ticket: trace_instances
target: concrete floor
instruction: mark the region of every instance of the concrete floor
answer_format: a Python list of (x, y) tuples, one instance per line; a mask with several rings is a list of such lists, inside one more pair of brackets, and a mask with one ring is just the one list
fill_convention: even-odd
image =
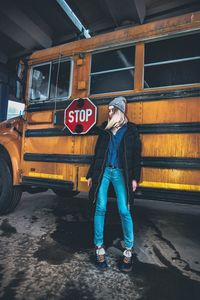
[(122, 253), (119, 246), (122, 236), (121, 227), (115, 201), (109, 203), (105, 229), (105, 244), (107, 248), (110, 269), (105, 272), (100, 272), (95, 268), (93, 259), (92, 228), (92, 219), (89, 215), (86, 195), (80, 194), (73, 199), (58, 198), (50, 189), (49, 192), (32, 195), (24, 193), (21, 201), (15, 212), (9, 215), (0, 217), (0, 299), (42, 299), (133, 299), (156, 300), (189, 300), (200, 299), (200, 206), (195, 206), (143, 200), (136, 200), (134, 209), (135, 241), (134, 267), (132, 272), (127, 275), (118, 271), (118, 261)]

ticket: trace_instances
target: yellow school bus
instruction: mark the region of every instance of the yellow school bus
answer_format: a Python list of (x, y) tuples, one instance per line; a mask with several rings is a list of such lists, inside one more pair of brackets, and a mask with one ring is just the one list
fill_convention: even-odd
[[(36, 52), (21, 61), (19, 76), (21, 92), (25, 103), (25, 112), (23, 116), (0, 123), (0, 212), (5, 213), (13, 210), (16, 206), (20, 199), (22, 191), (29, 190), (51, 189), (58, 195), (72, 196), (79, 192), (88, 192), (87, 182), (85, 177), (91, 161), (97, 136), (97, 126), (107, 119), (107, 105), (115, 96), (122, 95), (127, 98), (127, 115), (129, 120), (137, 124), (142, 143), (142, 174), (140, 183), (136, 193), (136, 198), (163, 200), (194, 203), (199, 203), (200, 199), (200, 44), (200, 12), (195, 12), (138, 26), (130, 27), (113, 32), (99, 35), (89, 39), (75, 41)], [(73, 100), (89, 98), (97, 108), (97, 123), (85, 134), (78, 132), (72, 133), (64, 124), (64, 112)]]

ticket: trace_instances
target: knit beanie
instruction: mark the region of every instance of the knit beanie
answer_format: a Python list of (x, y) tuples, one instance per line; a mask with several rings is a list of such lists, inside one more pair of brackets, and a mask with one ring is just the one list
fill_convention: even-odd
[(109, 106), (113, 106), (117, 108), (124, 113), (125, 113), (126, 108), (126, 104), (127, 102), (125, 97), (121, 96), (114, 98), (109, 104)]

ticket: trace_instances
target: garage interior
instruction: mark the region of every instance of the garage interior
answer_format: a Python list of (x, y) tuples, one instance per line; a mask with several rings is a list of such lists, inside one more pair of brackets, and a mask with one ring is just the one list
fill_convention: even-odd
[[(102, 274), (95, 268), (93, 258), (94, 254), (92, 225), (93, 220), (88, 213), (87, 194), (82, 192), (74, 198), (59, 197), (50, 189), (44, 193), (33, 194), (25, 192), (16, 211), (8, 215), (0, 215), (0, 300), (41, 300), (45, 299), (56, 300), (109, 299), (167, 300), (199, 300), (200, 290), (200, 213), (197, 196), (192, 205), (186, 202), (178, 203), (152, 200), (136, 199), (134, 211), (134, 226), (136, 242), (133, 271), (129, 275), (120, 273), (118, 269), (118, 262), (122, 251), (121, 242), (122, 232), (114, 197), (108, 204), (108, 213), (105, 226), (105, 241), (109, 265), (109, 270)], [(0, 0), (0, 122), (19, 115), (23, 114), (24, 105), (23, 100), (16, 97), (16, 75), (19, 60), (27, 57), (35, 51), (70, 42), (89, 38), (102, 34), (167, 18), (200, 11), (200, 0), (194, 0), (59, 0)], [(147, 45), (150, 54), (145, 57), (146, 65), (160, 55), (165, 55), (170, 61), (170, 48), (178, 54), (186, 52), (194, 56), (200, 56), (200, 43), (196, 44), (195, 37), (200, 38), (200, 33), (175, 39), (166, 45), (164, 39)], [(172, 79), (162, 69), (162, 65), (156, 68), (150, 66), (145, 74), (144, 83), (145, 87), (170, 85)], [(173, 79), (175, 83), (194, 82), (199, 76), (200, 60), (191, 63), (188, 72), (181, 71)], [(107, 59), (116, 65), (123, 62), (110, 50)], [(102, 54), (94, 55), (93, 71), (102, 64)], [(127, 62), (133, 54), (131, 46), (121, 50)], [(130, 71), (125, 79), (126, 84), (132, 81), (133, 72)], [(108, 81), (100, 88), (106, 92), (110, 86)], [(98, 93), (99, 86), (94, 84), (93, 90)], [(199, 169), (199, 158), (195, 158)], [(162, 51), (154, 51), (158, 46)]]

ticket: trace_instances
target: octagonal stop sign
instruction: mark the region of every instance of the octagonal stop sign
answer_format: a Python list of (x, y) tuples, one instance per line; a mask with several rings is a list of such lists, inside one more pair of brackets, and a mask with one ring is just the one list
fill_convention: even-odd
[(85, 134), (91, 129), (94, 124), (96, 124), (97, 112), (97, 108), (92, 102), (89, 98), (80, 98), (72, 101), (69, 105), (65, 110), (64, 117), (64, 122), (65, 126), (69, 129), (72, 134)]

